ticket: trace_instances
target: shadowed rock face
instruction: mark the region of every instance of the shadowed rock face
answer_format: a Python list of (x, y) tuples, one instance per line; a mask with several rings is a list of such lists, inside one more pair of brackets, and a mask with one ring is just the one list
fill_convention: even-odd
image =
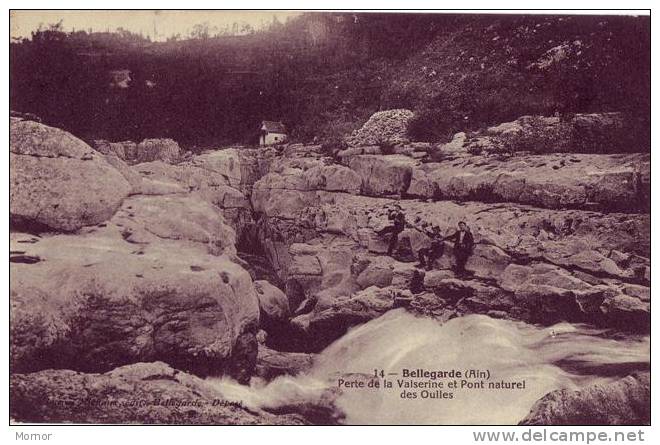
[(174, 369), (162, 362), (148, 363), (138, 363), (118, 368), (104, 374), (88, 374), (67, 370), (47, 370), (29, 374), (12, 374), (10, 381), (11, 404), (10, 417), (18, 422), (53, 423), (63, 422), (84, 423), (103, 423), (246, 425), (297, 425), (306, 423), (299, 415), (275, 415), (262, 411), (257, 411), (227, 402), (207, 381)]
[(255, 371), (256, 375), (265, 379), (272, 379), (278, 376), (285, 375), (296, 375), (309, 370), (312, 366), (314, 358), (313, 354), (289, 352), (282, 352), (271, 349), (260, 344), (257, 359), (257, 365)]
[(519, 424), (524, 425), (650, 425), (650, 373), (638, 373), (608, 384), (590, 386), (577, 391), (561, 390), (551, 392), (538, 401), (532, 408), (530, 412)]
[(97, 224), (110, 218), (130, 191), (131, 187), (124, 177), (99, 154), (81, 140), (62, 130), (34, 122), (12, 118), (10, 125), (10, 218), (14, 227), (19, 226), (29, 231), (38, 232), (49, 230), (68, 232), (76, 231), (82, 227)]

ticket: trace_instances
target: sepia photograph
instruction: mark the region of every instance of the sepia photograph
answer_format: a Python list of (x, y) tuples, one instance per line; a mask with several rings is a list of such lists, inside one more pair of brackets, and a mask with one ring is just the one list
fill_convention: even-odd
[[(417, 425), (510, 426), (521, 442), (539, 426), (649, 426), (651, 422), (651, 11), (253, 10), (114, 10), (9, 9), (9, 305), (8, 350), (9, 426), (18, 441), (21, 425)], [(602, 429), (604, 441), (643, 441), (642, 429)]]

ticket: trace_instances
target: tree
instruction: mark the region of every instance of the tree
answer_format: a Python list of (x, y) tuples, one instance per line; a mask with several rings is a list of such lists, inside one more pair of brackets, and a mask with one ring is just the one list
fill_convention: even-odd
[(210, 27), (208, 21), (203, 23), (194, 25), (190, 33), (190, 39), (196, 39), (205, 40), (209, 38), (211, 34), (210, 33)]

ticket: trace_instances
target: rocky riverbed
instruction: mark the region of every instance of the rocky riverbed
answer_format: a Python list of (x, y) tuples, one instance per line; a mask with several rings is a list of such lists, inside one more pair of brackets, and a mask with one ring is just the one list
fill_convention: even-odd
[[(314, 386), (315, 396), (267, 398), (246, 392), (271, 380), (335, 375), (321, 364), (356, 327), (392, 314), (437, 326), (476, 315), (505, 329), (533, 329), (535, 334), (559, 323), (599, 330), (584, 341), (607, 336), (610, 360), (594, 359), (576, 375), (548, 380), (504, 419), (464, 419), (476, 423), (576, 423), (647, 423), (648, 415), (642, 408), (649, 392), (646, 377), (625, 377), (632, 372), (645, 372), (646, 341), (650, 328), (650, 216), (647, 203), (650, 180), (650, 154), (625, 154), (474, 155), (456, 144), (440, 148), (422, 143), (400, 143), (392, 154), (383, 154), (378, 147), (352, 147), (331, 157), (318, 146), (296, 144), (262, 149), (229, 148), (181, 157), (170, 141), (148, 140), (149, 156), (121, 159), (121, 149), (95, 149), (65, 131), (12, 117), (10, 155), (11, 417), (16, 421), (191, 423), (360, 423), (349, 396), (341, 398), (329, 387)], [(410, 290), (417, 252), (431, 241), (421, 231), (407, 227), (393, 256), (385, 256), (387, 240), (376, 233), (387, 224), (387, 206), (399, 202), (412, 226), (435, 225), (446, 235), (463, 219), (474, 233), (475, 249), (467, 264), (471, 276), (455, 276), (450, 244), (435, 268), (419, 277), (420, 287)], [(80, 407), (90, 399), (127, 400), (137, 398), (148, 400), (199, 398), (203, 405), (189, 409), (165, 407), (122, 410), (106, 403), (88, 411)], [(575, 407), (615, 398), (635, 406), (626, 412), (579, 417)], [(552, 375), (575, 372), (568, 361), (555, 357), (543, 363)], [(374, 365), (351, 362), (345, 372), (370, 372)], [(424, 344), (436, 345), (435, 329), (425, 324)], [(416, 420), (430, 423), (461, 423), (437, 413), (436, 417)], [(640, 354), (629, 360), (624, 356), (631, 340)], [(410, 334), (401, 328), (391, 334), (403, 339)], [(227, 394), (228, 388), (245, 398), (244, 403)]]

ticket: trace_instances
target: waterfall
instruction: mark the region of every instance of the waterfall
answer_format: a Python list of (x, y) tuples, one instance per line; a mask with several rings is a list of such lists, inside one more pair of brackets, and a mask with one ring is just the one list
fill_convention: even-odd
[[(228, 379), (211, 379), (211, 383), (229, 400), (239, 401), (248, 407), (270, 409), (286, 406), (320, 403), (329, 388), (336, 387), (338, 379), (368, 381), (373, 379), (374, 369), (399, 374), (383, 377), (393, 383), (393, 388), (344, 388), (334, 402), (334, 406), (345, 414), (345, 424), (515, 424), (525, 416), (536, 400), (555, 389), (575, 389), (595, 383), (605, 383), (632, 370), (649, 368), (650, 337), (629, 335), (613, 338), (604, 330), (581, 324), (562, 323), (549, 327), (541, 327), (515, 321), (496, 319), (481, 315), (468, 315), (441, 323), (429, 318), (418, 317), (399, 309), (353, 329), (322, 351), (311, 370), (304, 375), (279, 377), (269, 382), (253, 379), (250, 386), (242, 386)], [(418, 396), (413, 399), (401, 398), (402, 389), (397, 386), (403, 370), (458, 371), (464, 374), (472, 369), (490, 372), (490, 378), (485, 382), (524, 382), (524, 389), (450, 389), (445, 385), (441, 392), (452, 393), (452, 398), (431, 398), (436, 389), (414, 390)], [(442, 379), (445, 384), (454, 379)]]

